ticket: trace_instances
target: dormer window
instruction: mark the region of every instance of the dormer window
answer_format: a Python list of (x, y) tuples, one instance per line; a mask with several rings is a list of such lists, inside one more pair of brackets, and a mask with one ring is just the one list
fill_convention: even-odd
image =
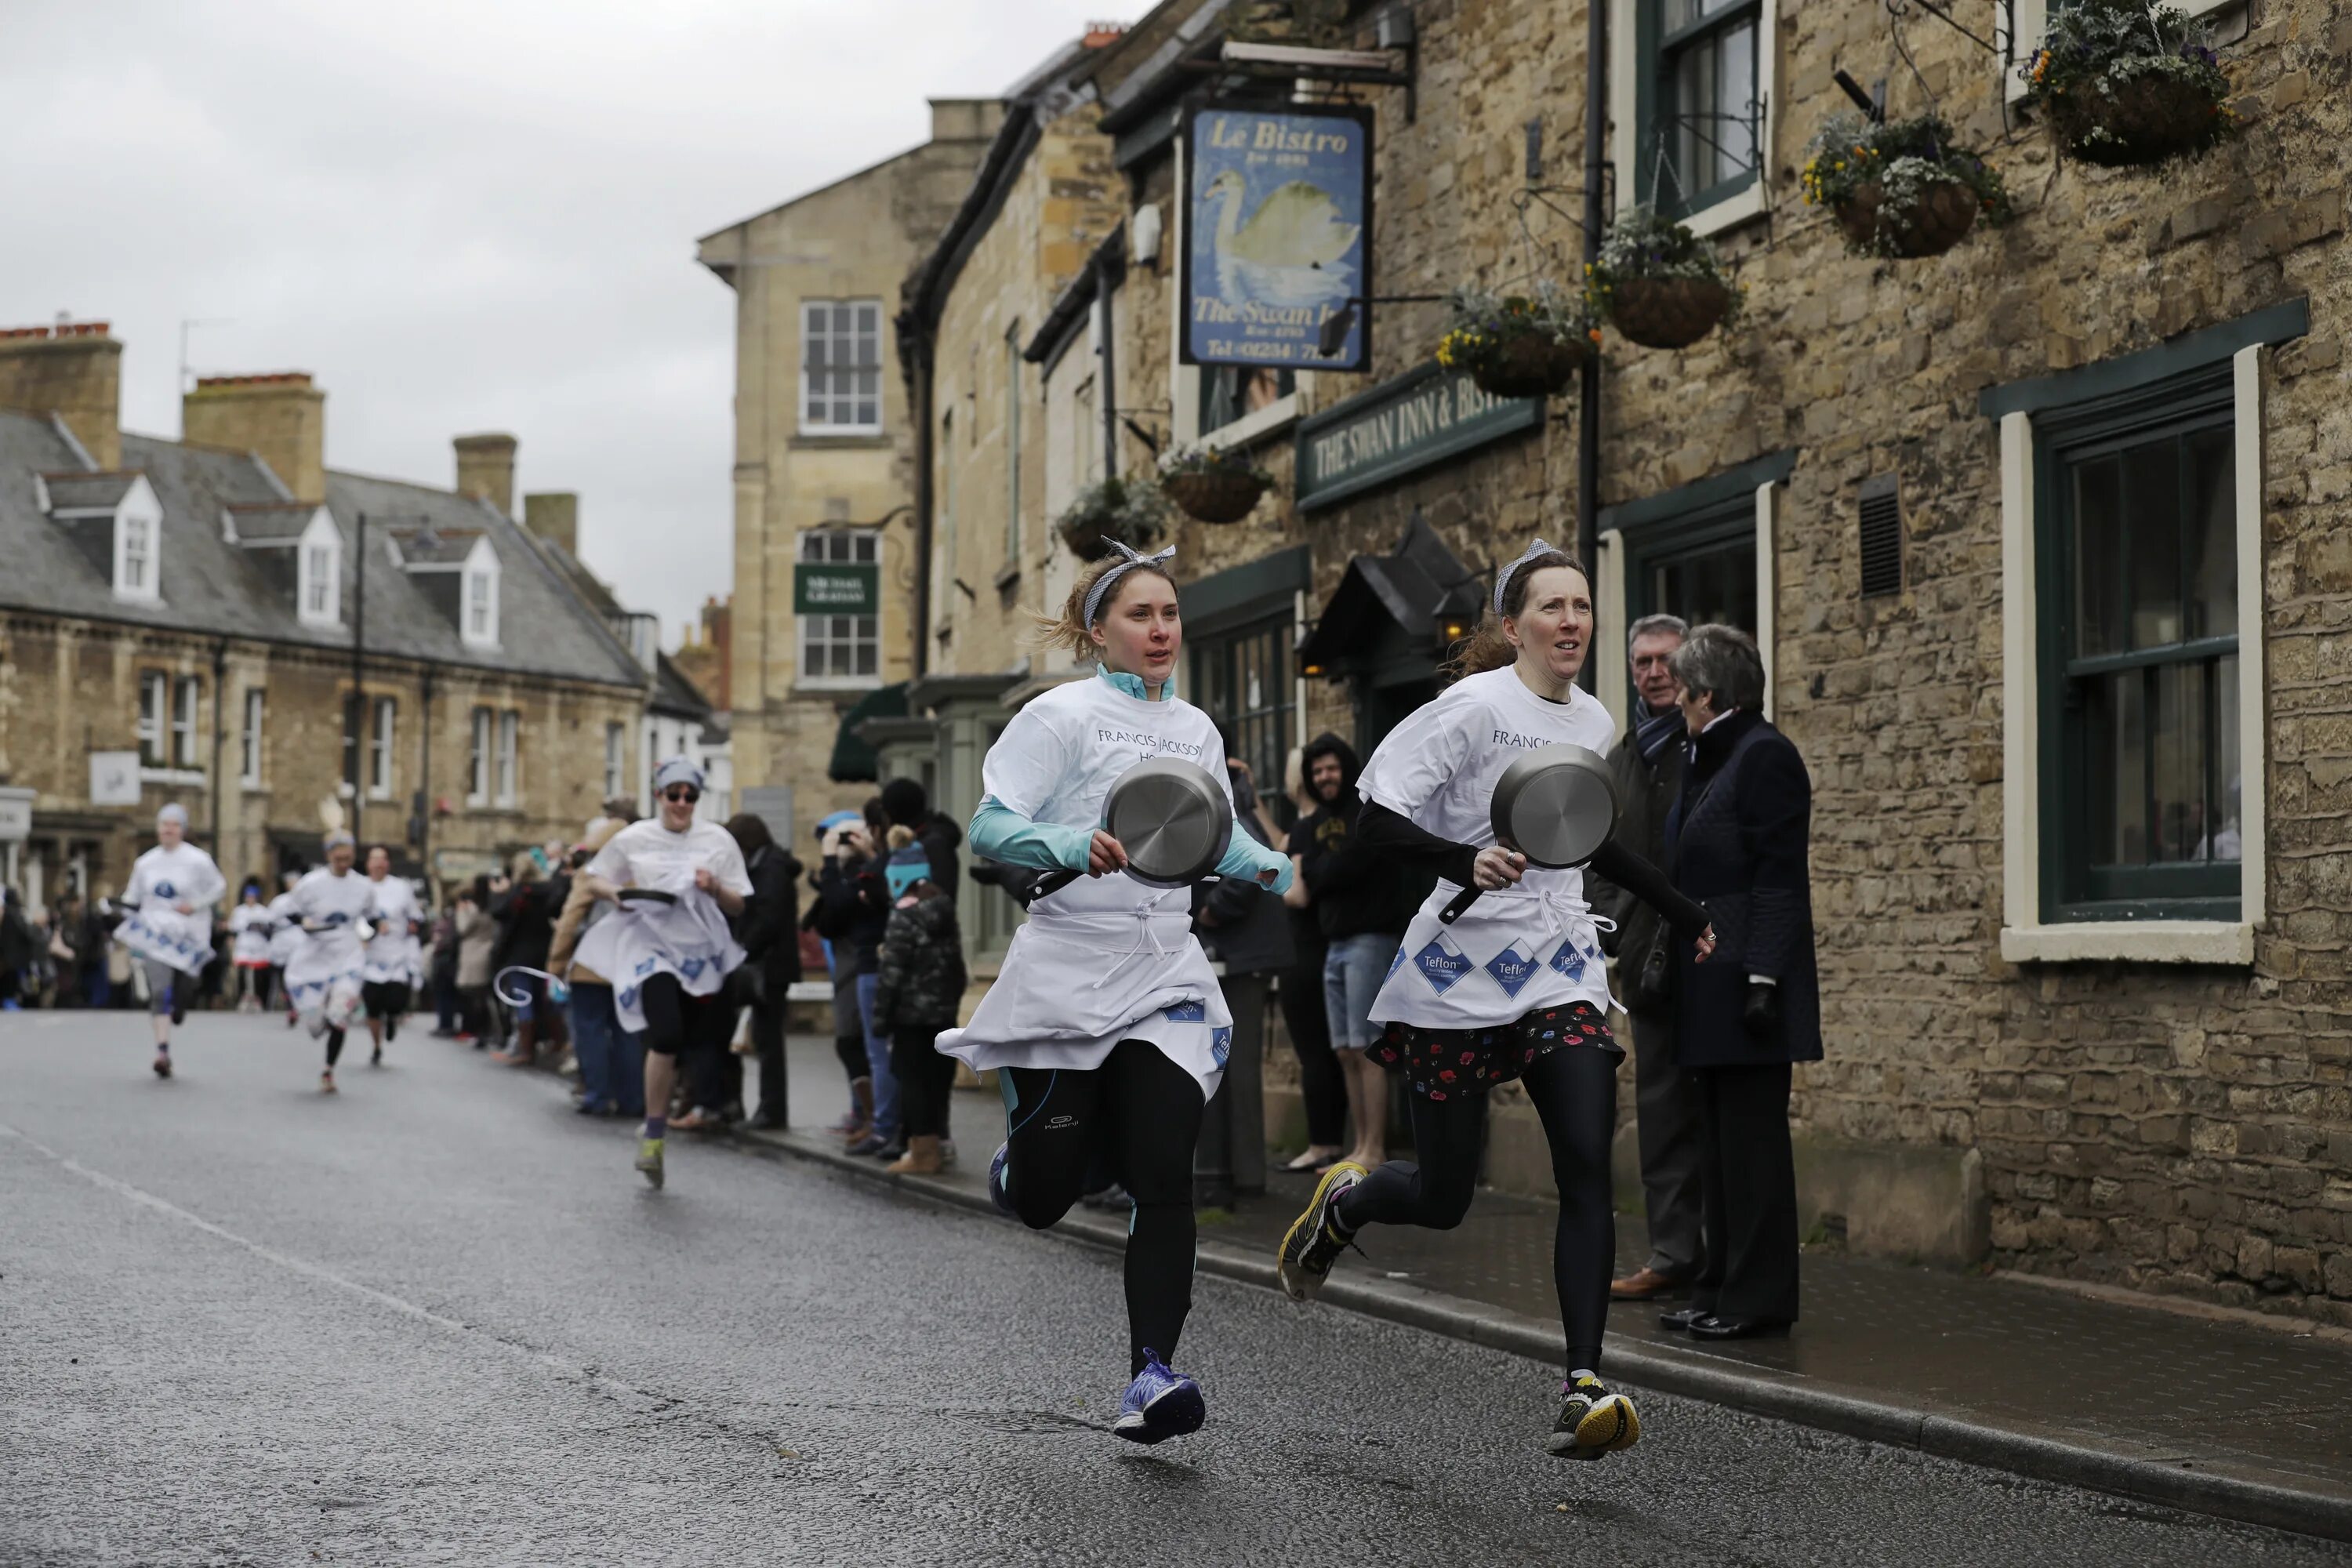
[(316, 509), (302, 529), (296, 547), (298, 618), (306, 625), (323, 626), (340, 626), (341, 534), (327, 508)]
[(497, 573), (493, 567), (468, 564), (464, 575), (464, 637), (467, 642), (478, 646), (495, 646), (498, 640)]
[(122, 516), (119, 520), (116, 593), (124, 597), (152, 599), (157, 596), (154, 582), (154, 531), (152, 523), (144, 517)]
[(331, 616), (333, 587), (331, 574), (332, 553), (321, 546), (305, 550), (303, 563), (303, 596), (305, 614), (313, 618), (323, 618)]

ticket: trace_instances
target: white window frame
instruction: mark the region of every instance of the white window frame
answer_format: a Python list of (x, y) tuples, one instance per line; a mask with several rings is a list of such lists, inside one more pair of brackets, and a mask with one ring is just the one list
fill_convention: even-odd
[(484, 806), (489, 803), (491, 752), (494, 731), (493, 710), (486, 705), (472, 708), (469, 732), (469, 770), (467, 800), (470, 806)]
[(194, 676), (179, 676), (173, 680), (170, 728), (171, 746), (167, 765), (184, 771), (201, 770), (200, 727), (203, 690), (202, 678)]
[(151, 770), (170, 767), (172, 679), (166, 671), (152, 669), (141, 672), (136, 728), (136, 741), (142, 768)]
[(127, 509), (117, 513), (115, 592), (119, 597), (151, 602), (159, 598), (156, 542), (160, 531), (153, 519)]
[[(817, 435), (877, 436), (884, 432), (885, 378), (883, 373), (887, 325), (879, 298), (803, 299), (800, 314), (801, 347), (796, 426), (803, 433)], [(820, 390), (812, 384), (811, 347), (821, 340), (826, 347), (826, 363), (823, 374), (829, 378), (840, 370), (836, 351), (845, 342), (854, 358), (847, 369), (853, 375), (865, 371), (874, 375), (873, 418), (870, 422), (856, 420), (856, 405), (866, 399), (854, 385), (846, 395), (829, 387)], [(869, 310), (872, 315), (873, 366), (854, 363), (857, 344), (867, 334), (861, 317)], [(831, 323), (832, 312), (844, 306), (852, 310), (852, 329), (845, 339), (836, 334)], [(810, 416), (812, 400), (821, 401), (826, 416), (819, 420)], [(853, 418), (844, 421), (832, 417), (846, 402)], [(818, 311), (824, 312), (822, 326), (815, 321)]]
[(609, 800), (622, 795), (625, 782), (625, 725), (616, 721), (608, 721), (605, 727), (604, 798)]
[[(872, 616), (797, 616), (796, 686), (812, 690), (865, 690), (884, 684), (882, 644), (883, 619), (878, 612)], [(804, 529), (795, 545), (795, 563), (871, 563), (879, 572), (885, 553), (882, 530), (873, 528), (836, 528)], [(854, 666), (856, 650), (871, 641), (874, 668), (871, 674), (832, 674), (832, 658), (826, 658), (827, 674), (812, 675), (811, 647), (821, 643), (828, 652), (838, 647), (850, 648)], [(854, 626), (846, 638), (833, 636), (833, 624), (841, 621), (871, 621), (870, 637)], [(836, 542), (848, 541), (852, 552), (845, 557), (829, 553)], [(938, 580), (951, 593), (952, 558), (948, 575)], [(816, 557), (809, 553), (813, 544), (829, 552)]]
[[(1775, 164), (1780, 96), (1777, 89), (1779, 13), (1783, 0), (1764, 0), (1759, 17), (1757, 100), (1761, 110), (1756, 178), (1747, 188), (1679, 220), (1697, 237), (1710, 237), (1760, 218), (1772, 208), (1770, 186)], [(1631, 176), (1640, 150), (1634, 145), (1638, 135), (1639, 7), (1648, 0), (1610, 0), (1610, 70), (1611, 154), (1620, 174), (1617, 186), (1620, 214), (1634, 206), (1639, 182)]]
[(380, 695), (371, 699), (371, 710), (368, 768), (368, 791), (371, 799), (390, 800), (394, 793), (394, 742), (396, 730), (397, 700), (393, 696)]
[(460, 567), (460, 638), (468, 647), (497, 648), (500, 643), (501, 567), (496, 553), (486, 537), (477, 541)]
[[(2002, 74), (2002, 90), (2005, 100), (2013, 104), (2027, 96), (2028, 85), (2019, 73), (2029, 50), (2036, 48), (2046, 33), (2050, 0), (2013, 0), (2015, 34), (2011, 33), (2011, 6), (2001, 0), (1991, 0), (1992, 36), (1998, 47), (1999, 68)], [(2250, 0), (2165, 0), (2192, 19), (2247, 9)]]
[(2000, 424), (2003, 579), (2004, 873), (2001, 957), (2008, 963), (2107, 961), (2245, 965), (2254, 963), (2254, 931), (2265, 918), (2267, 862), (2263, 525), (2263, 383), (2266, 347), (2256, 343), (2237, 351), (2231, 359), (2237, 531), (2242, 868), (2240, 918), (2235, 921), (2165, 920), (2044, 922), (2042, 915), (2039, 622), (2036, 597), (2035, 434), (2031, 413), (2008, 412)]
[(496, 804), (502, 808), (512, 808), (520, 799), (520, 712), (509, 708), (499, 712), (495, 767)]
[(257, 685), (245, 688), (243, 699), (243, 731), (241, 737), (241, 783), (245, 787), (257, 789), (263, 786), (264, 730), (267, 706), (265, 689)]
[(321, 506), (314, 513), (296, 541), (298, 621), (314, 626), (333, 626), (341, 624), (341, 536), (327, 509)]
[[(1175, 444), (1220, 449), (1253, 444), (1289, 427), (1300, 416), (1303, 399), (1314, 372), (1297, 369), (1293, 392), (1213, 430), (1200, 429), (1201, 366), (1181, 363), (1180, 352), (1184, 326), (1184, 303), (1181, 289), (1171, 289), (1169, 352), (1172, 387), (1172, 418)], [(1189, 172), (1181, 136), (1173, 144), (1176, 198), (1171, 203), (1174, 215), (1176, 256), (1183, 256), (1189, 242)]]

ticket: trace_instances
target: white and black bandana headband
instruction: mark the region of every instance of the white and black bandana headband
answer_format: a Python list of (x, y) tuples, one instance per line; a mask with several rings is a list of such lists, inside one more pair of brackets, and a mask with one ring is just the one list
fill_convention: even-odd
[(1538, 537), (1532, 542), (1524, 552), (1497, 574), (1493, 598), (1493, 609), (1497, 617), (1504, 617), (1506, 595), (1512, 577), (1523, 567), (1538, 556), (1555, 552), (1553, 547)]
[(1172, 544), (1148, 557), (1115, 538), (1108, 542), (1125, 560), (1103, 573), (1092, 587), (1084, 604), (1084, 626), (1090, 631), (1097, 622), (1101, 606), (1113, 587), (1122, 576), (1137, 567), (1163, 568), (1176, 554)]

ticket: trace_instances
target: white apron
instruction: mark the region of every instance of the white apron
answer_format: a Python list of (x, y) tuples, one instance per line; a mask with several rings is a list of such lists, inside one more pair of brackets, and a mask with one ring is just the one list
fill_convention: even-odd
[(210, 910), (201, 908), (194, 916), (184, 916), (158, 900), (131, 913), (115, 930), (112, 938), (142, 958), (157, 961), (191, 976), (199, 974), (214, 956), (205, 928), (210, 924)]
[(366, 917), (372, 906), (372, 883), (355, 871), (339, 878), (322, 868), (310, 872), (293, 893), (294, 918), (322, 927), (304, 933), (303, 944), (287, 966), (284, 978), (290, 1007), (301, 1015), (314, 1037), (334, 1028), (347, 1028), (364, 1015), (361, 991), (363, 979), (364, 945), (370, 932)]
[(708, 996), (720, 990), (726, 976), (746, 958), (714, 899), (692, 888), (690, 882), (676, 905), (626, 901), (588, 929), (574, 949), (573, 962), (614, 981), (615, 1013), (622, 1028), (632, 1034), (645, 1031), (641, 988), (660, 973), (675, 975), (687, 996)]
[(289, 891), (272, 900), (268, 907), (273, 925), (268, 938), (268, 957), (270, 963), (281, 969), (289, 967), (308, 939), (299, 925), (300, 916), (294, 905), (292, 894)]
[(418, 985), (422, 977), (420, 943), (412, 928), (418, 910), (412, 888), (401, 879), (388, 876), (381, 882), (372, 882), (376, 930), (367, 944), (362, 966), (363, 978), (369, 983)]
[(1449, 928), (1438, 915), (1461, 889), (1444, 879), (1413, 917), (1370, 1015), (1376, 1023), (1400, 1022), (1427, 1028), (1476, 1029), (1511, 1023), (1531, 1012), (1586, 1001), (1604, 1016), (1612, 1005), (1595, 918), (1577, 890), (1553, 886), (1528, 890), (1544, 873), (1537, 872), (1518, 888), (1486, 893)]

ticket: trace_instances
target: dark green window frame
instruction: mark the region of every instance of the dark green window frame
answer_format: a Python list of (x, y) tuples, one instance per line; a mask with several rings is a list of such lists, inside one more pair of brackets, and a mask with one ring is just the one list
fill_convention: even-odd
[[(1686, 216), (1738, 194), (1758, 182), (1763, 156), (1765, 0), (1743, 0), (1679, 26), (1669, 27), (1668, 5), (1677, 0), (1634, 0), (1637, 57), (1634, 197), (1670, 217)], [(1743, 26), (1748, 32), (1749, 92), (1743, 103), (1746, 119), (1726, 119), (1711, 106), (1688, 107), (1677, 102), (1677, 80), (1683, 61), (1699, 52), (1717, 47)], [(1718, 153), (1729, 163), (1739, 163), (1744, 127), (1746, 166), (1695, 188), (1682, 168), (1683, 153), (1693, 149)]]
[[(2223, 758), (2237, 749), (2236, 674), (2242, 630), (2235, 623), (2235, 581), (2230, 595), (2231, 631), (2217, 634), (2194, 623), (2186, 463), (2193, 439), (2220, 432), (2234, 465), (2235, 395), (2231, 365), (2223, 363), (2039, 417), (2035, 422), (2035, 548), (2040, 777), (2042, 918), (2047, 921), (2241, 919), (2244, 869), (2241, 860), (2158, 860), (2153, 842), (2168, 833), (2157, 802), (2156, 706), (2172, 671), (2200, 670), (2197, 720), (2204, 731), (2204, 821), (2193, 830), (2209, 857), (2219, 837), (2217, 812), (2233, 781), (2220, 777)], [(2181, 622), (2175, 640), (2132, 648), (2133, 592), (2128, 548), (2086, 569), (2078, 551), (2078, 475), (2103, 459), (2155, 460), (2151, 448), (2166, 446), (2177, 464), (2172, 526)], [(2099, 683), (2138, 704), (2142, 852), (2137, 863), (2098, 853), (2095, 787), (2104, 783), (2120, 793), (2129, 780), (2116, 766), (2123, 753), (2094, 731)], [(2086, 584), (2125, 631), (2123, 647), (2081, 648)], [(2234, 571), (2235, 529), (2248, 525), (2232, 506), (2231, 558)], [(2117, 505), (2117, 527), (2132, 527)]]
[[(1187, 637), (1190, 669), (1182, 694), (1193, 704), (1233, 728), (1237, 744), (1232, 760), (1246, 763), (1262, 795), (1274, 801), (1283, 795), (1282, 779), (1294, 737), (1294, 701), (1296, 693), (1295, 621), (1291, 607), (1285, 606), (1239, 625)], [(1257, 676), (1256, 701), (1251, 701), (1250, 677)]]

